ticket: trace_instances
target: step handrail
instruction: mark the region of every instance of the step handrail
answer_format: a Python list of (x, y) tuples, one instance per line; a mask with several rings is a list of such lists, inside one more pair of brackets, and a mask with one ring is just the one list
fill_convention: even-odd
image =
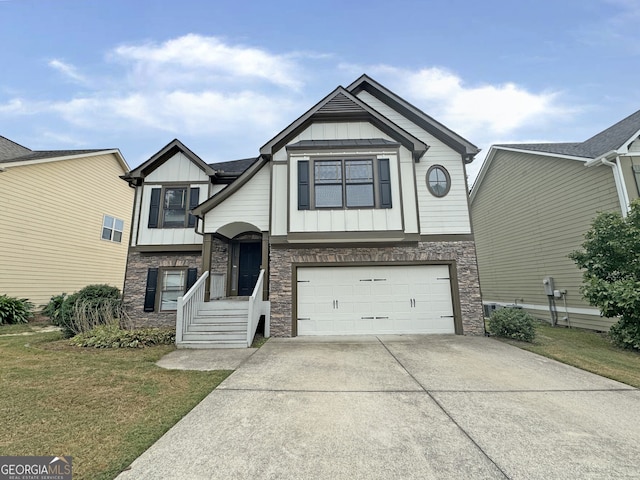
[(263, 314), (265, 317), (265, 337), (269, 337), (270, 309), (270, 302), (263, 300), (263, 294), (265, 270), (261, 269), (255, 286), (251, 296), (249, 299), (247, 329), (247, 347), (250, 347), (253, 342), (259, 321), (260, 318)]
[(189, 290), (182, 296), (177, 299), (176, 334), (176, 344), (182, 342), (184, 333), (192, 322), (199, 304), (204, 302), (204, 297), (206, 280), (209, 276), (209, 272), (205, 271)]

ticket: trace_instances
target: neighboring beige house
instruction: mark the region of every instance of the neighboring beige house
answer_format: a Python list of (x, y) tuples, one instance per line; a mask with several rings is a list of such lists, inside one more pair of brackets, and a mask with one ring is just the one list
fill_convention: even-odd
[(209, 165), (176, 139), (124, 178), (137, 188), (124, 298), (133, 319), (140, 324), (177, 324), (176, 341), (181, 347), (238, 346), (250, 344), (258, 316), (265, 314), (265, 328), (277, 336), (375, 334), (453, 334), (478, 335), (484, 334), (474, 241), (470, 221), (465, 168), (479, 150), (475, 146), (364, 74), (347, 88), (337, 88), (261, 147), (257, 158)]
[[(616, 319), (602, 318), (598, 309), (589, 305), (581, 296), (582, 273), (568, 256), (570, 252), (579, 249), (597, 211), (617, 211), (626, 216), (630, 201), (639, 197), (640, 163), (640, 110), (582, 143), (493, 145), (471, 192), (471, 211), (477, 248), (483, 302), (486, 309), (517, 303), (537, 317), (552, 322), (555, 316), (558, 324), (606, 331)], [(542, 279), (552, 277), (552, 284), (547, 284), (549, 297)]]
[(118, 177), (130, 169), (117, 149), (101, 150), (33, 151), (1, 136), (0, 138), (0, 294), (29, 299), (38, 308), (47, 303), (52, 295), (74, 292), (89, 284), (108, 284), (123, 289), (134, 191)]

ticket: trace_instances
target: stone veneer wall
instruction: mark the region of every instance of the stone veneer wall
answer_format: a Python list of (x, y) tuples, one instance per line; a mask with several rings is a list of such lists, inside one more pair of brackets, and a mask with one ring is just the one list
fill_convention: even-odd
[(163, 326), (175, 326), (176, 318), (176, 312), (144, 312), (144, 303), (148, 269), (158, 267), (176, 267), (183, 266), (187, 268), (197, 268), (200, 276), (202, 267), (201, 253), (197, 252), (189, 253), (143, 253), (130, 251), (128, 257), (123, 297), (126, 309), (135, 327), (148, 326), (158, 327)]
[(458, 242), (421, 242), (407, 246), (373, 247), (289, 248), (285, 246), (272, 245), (270, 251), (270, 294), (269, 299), (271, 303), (271, 335), (288, 337), (292, 335), (292, 296), (292, 263), (319, 263), (343, 265), (355, 262), (407, 262), (430, 261), (455, 261), (457, 274), (463, 330), (464, 335), (484, 335), (483, 313), (476, 260), (475, 244), (472, 240)]
[[(134, 326), (175, 326), (176, 318), (176, 312), (144, 312), (144, 302), (148, 269), (158, 267), (170, 267), (183, 266), (189, 268), (198, 268), (198, 278), (202, 273), (202, 256), (200, 252), (152, 253), (145, 253), (130, 251), (128, 255), (123, 296), (125, 306)], [(228, 262), (228, 243), (214, 237), (212, 245), (212, 262), (211, 273), (219, 273), (226, 274)]]

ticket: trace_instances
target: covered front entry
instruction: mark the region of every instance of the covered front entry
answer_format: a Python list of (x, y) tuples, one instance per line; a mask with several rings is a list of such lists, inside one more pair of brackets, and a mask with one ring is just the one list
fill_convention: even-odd
[(393, 334), (428, 333), (450, 334), (455, 333), (455, 326), (449, 265), (422, 265), (392, 266), (379, 266), (337, 267), (297, 267), (297, 335)]
[(229, 289), (231, 296), (250, 296), (252, 293), (258, 278), (262, 261), (262, 241), (259, 234), (251, 234), (242, 236), (236, 238), (230, 242), (231, 249), (230, 276), (230, 282)]

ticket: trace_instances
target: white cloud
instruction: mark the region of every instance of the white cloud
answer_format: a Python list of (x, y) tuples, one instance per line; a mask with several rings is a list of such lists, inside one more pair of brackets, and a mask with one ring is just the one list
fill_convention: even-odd
[(147, 43), (143, 45), (122, 45), (112, 52), (111, 57), (116, 60), (133, 63), (137, 77), (155, 82), (159, 81), (170, 82), (174, 79), (180, 84), (186, 81), (202, 83), (226, 79), (257, 80), (278, 86), (299, 89), (303, 83), (298, 79), (302, 78), (297, 65), (289, 56), (270, 53), (263, 49), (239, 45), (230, 45), (215, 37), (190, 34), (160, 43)]
[[(166, 131), (175, 134), (204, 135), (215, 135), (227, 133), (238, 133), (248, 129), (261, 129), (278, 124), (282, 120), (280, 116), (294, 108), (292, 102), (249, 91), (245, 91), (229, 94), (211, 91), (195, 92), (177, 90), (172, 92), (133, 93), (123, 96), (80, 98), (65, 102), (58, 102), (51, 105), (51, 109), (57, 111), (70, 123), (84, 127), (109, 126), (115, 129), (128, 129), (132, 126)], [(119, 126), (115, 125), (114, 119), (118, 119)]]
[(49, 60), (48, 65), (74, 81), (80, 83), (86, 83), (86, 78), (78, 72), (77, 68), (72, 65), (57, 59), (54, 59), (50, 61)]
[(385, 71), (399, 79), (400, 87), (412, 101), (424, 106), (428, 113), (462, 134), (469, 136), (504, 136), (526, 127), (530, 127), (536, 123), (547, 123), (552, 120), (565, 116), (572, 112), (559, 103), (559, 92), (532, 92), (514, 83), (474, 85), (468, 85), (456, 74), (440, 67), (426, 68), (416, 71), (408, 71), (386, 67)]

